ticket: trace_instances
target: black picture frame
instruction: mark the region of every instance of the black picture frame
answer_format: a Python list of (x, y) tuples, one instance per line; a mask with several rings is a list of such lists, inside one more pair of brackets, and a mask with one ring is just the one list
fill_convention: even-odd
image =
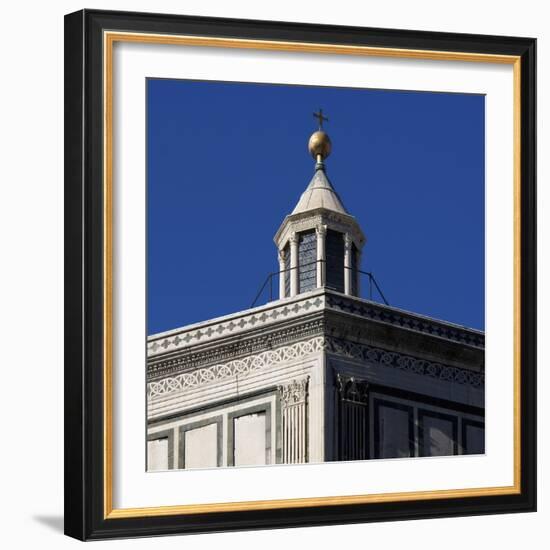
[[(65, 533), (80, 540), (322, 525), (379, 521), (536, 511), (536, 233), (536, 40), (532, 38), (489, 36), (212, 18), (158, 14), (84, 10), (65, 16)], [(104, 339), (105, 320), (103, 171), (104, 131), (103, 108), (104, 62), (104, 35), (105, 30), (113, 31), (362, 46), (411, 50), (517, 56), (521, 68), (520, 187), (520, 308), (519, 312), (521, 377), (519, 381), (520, 423), (520, 491), (514, 494), (490, 494), (477, 496), (267, 509), (125, 517), (110, 516), (106, 511), (104, 422), (105, 418)]]

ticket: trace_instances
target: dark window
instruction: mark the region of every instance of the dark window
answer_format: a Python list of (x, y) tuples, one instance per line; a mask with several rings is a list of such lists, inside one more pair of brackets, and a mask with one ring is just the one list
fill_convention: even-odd
[(389, 401), (375, 399), (374, 406), (374, 430), (375, 458), (394, 458), (411, 457), (415, 456), (414, 434), (413, 407)]
[(329, 229), (326, 236), (326, 286), (343, 293), (344, 291), (344, 243), (343, 234)]
[(434, 411), (418, 410), (419, 446), (419, 452), (420, 456), (441, 456), (454, 455), (458, 454), (457, 437), (457, 433), (458, 421), (456, 416), (440, 413)]
[(285, 297), (290, 297), (290, 280), (291, 276), (290, 267), (290, 245), (287, 243), (283, 250), (284, 258), (284, 267)]
[(467, 419), (463, 419), (462, 424), (462, 440), (463, 454), (484, 454), (485, 450), (484, 423)]
[(316, 235), (315, 231), (309, 231), (299, 234), (298, 252), (299, 262), (298, 261), (299, 269), (299, 293), (305, 292), (316, 288), (316, 272), (317, 268), (316, 264), (317, 256), (317, 250)]

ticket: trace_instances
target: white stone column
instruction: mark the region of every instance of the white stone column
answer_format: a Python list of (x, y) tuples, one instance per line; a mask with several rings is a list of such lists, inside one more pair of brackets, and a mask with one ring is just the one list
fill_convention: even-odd
[(352, 240), (349, 233), (345, 233), (344, 236), (345, 249), (344, 258), (344, 291), (346, 295), (350, 295), (352, 290), (352, 279), (351, 260), (352, 244)]
[(285, 269), (285, 265), (284, 250), (279, 250), (278, 254), (279, 266), (279, 299), (285, 298), (285, 277), (290, 276), (290, 274), (284, 271)]
[(308, 461), (307, 406), (308, 384), (308, 376), (299, 380), (293, 380), (289, 384), (279, 387), (281, 402), (282, 426), (282, 462), (285, 464), (298, 463), (304, 463)]
[(356, 285), (356, 296), (359, 297), (361, 296), (361, 275), (359, 272), (360, 268), (361, 270), (361, 265), (362, 251), (358, 249), (356, 251), (356, 267), (357, 271), (354, 274)]
[(326, 246), (325, 246), (327, 230), (327, 225), (320, 225), (316, 227), (317, 247), (317, 287), (319, 288), (325, 286), (326, 276), (326, 261), (325, 263), (326, 255)]
[(290, 295), (291, 297), (295, 296), (298, 292), (298, 236), (294, 231), (290, 238)]
[(339, 399), (338, 408), (338, 460), (362, 460), (367, 458), (368, 452), (367, 430), (368, 396), (368, 382), (357, 380), (353, 377), (338, 373), (335, 381)]

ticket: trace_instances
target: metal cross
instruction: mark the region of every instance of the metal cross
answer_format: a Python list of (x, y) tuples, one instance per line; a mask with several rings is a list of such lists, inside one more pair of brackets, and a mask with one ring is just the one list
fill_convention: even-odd
[(313, 113), (313, 116), (318, 119), (319, 123), (319, 130), (321, 130), (323, 126), (323, 121), (327, 121), (329, 120), (328, 118), (323, 116), (323, 114), (322, 109), (319, 109), (319, 112), (315, 113)]

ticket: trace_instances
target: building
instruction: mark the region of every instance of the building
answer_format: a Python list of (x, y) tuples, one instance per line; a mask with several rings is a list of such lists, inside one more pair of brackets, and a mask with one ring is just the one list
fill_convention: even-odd
[(365, 237), (355, 218), (346, 209), (327, 176), (325, 162), (331, 151), (330, 139), (322, 129), (323, 116), (319, 113), (320, 127), (310, 138), (309, 149), (316, 162), (312, 179), (291, 214), (284, 219), (274, 238), (279, 258), (279, 299), (261, 306), (151, 336), (147, 343), (148, 470), (153, 470), (444, 455), (484, 453), (484, 333), (361, 298), (360, 264)]

